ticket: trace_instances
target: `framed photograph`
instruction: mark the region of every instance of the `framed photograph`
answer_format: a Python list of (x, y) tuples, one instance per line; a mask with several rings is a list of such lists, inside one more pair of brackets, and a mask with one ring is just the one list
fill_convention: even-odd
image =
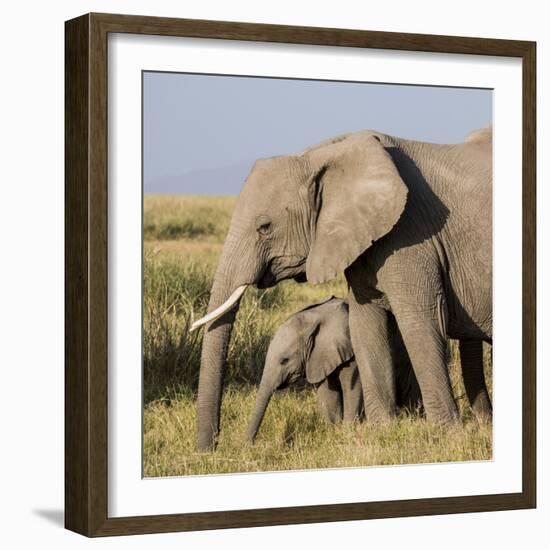
[(535, 42), (103, 14), (89, 14), (66, 22), (66, 411), (66, 527), (86, 537), (532, 508), (536, 506), (535, 299)]

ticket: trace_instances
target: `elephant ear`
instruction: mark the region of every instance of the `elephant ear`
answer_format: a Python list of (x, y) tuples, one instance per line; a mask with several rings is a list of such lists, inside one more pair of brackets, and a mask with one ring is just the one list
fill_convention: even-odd
[(306, 359), (305, 364), (306, 378), (310, 384), (320, 383), (330, 375), (340, 365), (350, 360), (354, 356), (350, 336), (348, 322), (348, 305), (336, 299), (335, 303), (322, 306), (323, 311), (307, 311), (303, 313), (309, 319), (305, 322), (309, 328), (309, 332), (306, 342)]
[(314, 174), (309, 183), (312, 206), (318, 212), (310, 252), (305, 265), (308, 282), (321, 283), (332, 279), (353, 263), (375, 241), (388, 233), (397, 222), (404, 210), (408, 191), (391, 157), (374, 134), (358, 134), (305, 152)]

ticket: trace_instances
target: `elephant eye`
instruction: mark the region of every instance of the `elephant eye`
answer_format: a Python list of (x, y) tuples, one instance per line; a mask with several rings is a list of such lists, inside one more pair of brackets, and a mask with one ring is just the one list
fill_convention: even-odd
[(289, 358), (283, 358), (282, 360), (281, 358), (280, 364), (283, 365), (287, 364), (289, 360)]
[(271, 223), (269, 222), (265, 222), (260, 225), (257, 229), (258, 233), (263, 236), (265, 236), (269, 234), (271, 230)]

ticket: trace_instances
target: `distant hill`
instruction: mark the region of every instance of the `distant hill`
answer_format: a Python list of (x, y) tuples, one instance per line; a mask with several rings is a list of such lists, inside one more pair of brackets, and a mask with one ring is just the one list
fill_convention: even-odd
[(184, 194), (197, 195), (234, 195), (238, 194), (255, 161), (251, 160), (224, 167), (200, 170), (179, 174), (173, 174), (161, 176), (151, 179), (144, 178), (144, 193)]

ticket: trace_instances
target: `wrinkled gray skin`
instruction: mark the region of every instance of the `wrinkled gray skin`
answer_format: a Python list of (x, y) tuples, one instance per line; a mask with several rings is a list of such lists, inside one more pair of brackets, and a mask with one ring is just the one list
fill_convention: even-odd
[[(247, 440), (253, 441), (258, 431), (272, 395), (277, 390), (304, 379), (315, 387), (318, 407), (322, 415), (328, 422), (353, 421), (363, 416), (363, 395), (349, 331), (349, 305), (343, 300), (332, 297), (299, 311), (282, 324), (275, 334), (269, 346), (261, 381), (258, 390), (255, 407), (248, 429)], [(420, 391), (402, 342), (396, 329), (392, 341), (392, 351), (397, 374), (397, 393), (399, 402), (412, 408), (420, 405)]]
[(228, 307), (228, 298), (239, 285), (256, 285), (264, 289), (288, 278), (315, 283), (327, 282), (343, 271), (350, 287), (350, 333), (363, 389), (366, 416), (371, 421), (389, 421), (396, 413), (395, 377), (389, 345), (389, 311), (395, 317), (421, 389), (425, 411), (429, 419), (446, 423), (459, 421), (445, 360), (447, 337), (459, 339), (471, 378), (469, 396), (476, 413), (490, 417), (491, 408), (481, 368), (481, 341), (492, 341), (492, 132), (480, 131), (461, 144), (445, 145), (411, 141), (367, 130), (328, 140), (295, 155), (276, 157), (256, 162), (239, 196), (211, 290), (209, 312), (222, 305), (223, 314), (207, 325), (202, 351), (197, 408), (199, 450), (214, 448), (218, 434), (223, 380), (227, 350), (238, 304)]

